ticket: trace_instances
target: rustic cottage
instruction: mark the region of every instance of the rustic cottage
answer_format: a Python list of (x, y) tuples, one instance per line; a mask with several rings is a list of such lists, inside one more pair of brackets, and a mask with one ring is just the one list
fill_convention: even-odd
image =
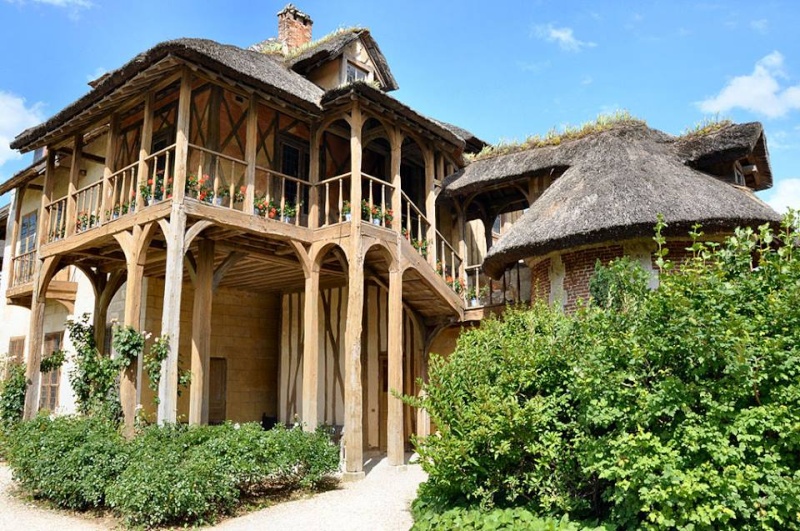
[[(759, 124), (736, 125), (695, 139), (676, 139), (642, 126), (620, 127), (561, 144), (467, 162), (486, 145), (470, 132), (420, 114), (389, 95), (398, 85), (378, 45), (366, 28), (343, 29), (313, 42), (311, 18), (290, 4), (278, 14), (279, 36), (246, 49), (196, 38), (160, 43), (92, 84), (92, 90), (45, 122), (18, 135), (11, 147), (44, 154), (0, 187), (0, 193), (12, 193), (1, 288), (4, 298), (0, 340), (12, 358), (27, 361), (26, 418), (43, 409), (70, 412), (74, 406), (65, 377), (68, 367), (41, 374), (42, 355), (71, 345), (63, 326), (67, 318), (91, 313), (98, 346), (109, 352), (111, 319), (169, 338), (170, 353), (163, 366), (156, 409), (140, 361), (121, 376), (121, 399), (127, 427), (132, 425), (138, 403), (156, 421), (201, 424), (225, 421), (301, 422), (308, 430), (324, 423), (343, 428), (346, 474), (361, 476), (365, 449), (386, 450), (390, 464), (401, 465), (410, 434), (427, 434), (429, 419), (404, 405), (392, 392), (416, 393), (430, 352), (448, 353), (457, 330), (513, 303), (541, 296), (570, 307), (580, 294), (581, 271), (595, 258), (636, 252), (647, 260), (645, 241), (659, 211), (675, 222), (676, 230), (697, 219), (724, 233), (737, 224), (775, 220), (775, 214), (751, 194), (772, 184), (765, 139)], [(179, 367), (191, 370), (190, 388), (179, 395)]]

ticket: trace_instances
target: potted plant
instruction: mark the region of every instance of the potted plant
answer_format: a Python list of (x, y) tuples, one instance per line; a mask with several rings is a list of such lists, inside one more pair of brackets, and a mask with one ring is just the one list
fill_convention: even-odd
[(234, 197), (234, 203), (243, 203), (246, 195), (247, 189), (246, 185), (242, 185), (239, 189), (239, 190), (235, 192)]
[(464, 280), (460, 278), (455, 278), (449, 275), (447, 275), (445, 279), (448, 285), (458, 294), (462, 294), (465, 290), (466, 286)]
[(468, 302), (469, 307), (476, 307), (480, 305), (480, 304), (488, 293), (489, 287), (488, 285), (485, 285), (478, 290), (476, 288), (474, 285), (468, 289), (466, 293), (466, 298)]
[(302, 202), (294, 203), (287, 201), (281, 211), (281, 220), (287, 223), (293, 224), (299, 208), (302, 206)]
[(383, 217), (383, 213), (381, 207), (374, 204), (370, 211), (370, 215), (371, 219), (373, 225), (381, 225)]
[(213, 205), (218, 206), (222, 206), (224, 199), (230, 197), (230, 191), (225, 187), (219, 187), (214, 195), (213, 200)]
[(361, 219), (365, 221), (369, 221), (371, 219), (372, 211), (367, 200), (362, 199), (361, 204)]
[(383, 218), (385, 227), (390, 228), (391, 228), (393, 219), (393, 210), (389, 208), (387, 208), (383, 213)]
[(351, 205), (349, 200), (345, 200), (343, 204), (342, 212), (344, 216), (346, 221), (351, 221), (352, 215), (351, 209)]
[(420, 238), (418, 239), (412, 239), (411, 242), (413, 247), (425, 258), (427, 258), (428, 252), (428, 240)]
[(146, 184), (141, 185), (139, 190), (147, 205), (152, 205), (158, 202), (166, 196), (167, 198), (171, 197), (171, 190), (172, 178), (169, 179), (166, 186), (164, 182), (164, 174), (163, 170), (159, 170), (153, 177), (148, 178)]

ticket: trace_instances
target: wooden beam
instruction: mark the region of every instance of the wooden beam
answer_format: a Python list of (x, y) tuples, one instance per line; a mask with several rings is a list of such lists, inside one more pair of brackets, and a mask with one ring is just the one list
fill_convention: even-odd
[(403, 275), (401, 270), (395, 268), (390, 271), (388, 307), (388, 383), (389, 391), (388, 395), (387, 428), (387, 457), (390, 465), (399, 466), (404, 464), (404, 446), (403, 405), (401, 399), (395, 396), (394, 393), (403, 393), (403, 318), (402, 291)]
[(100, 215), (101, 225), (107, 221), (106, 214), (111, 208), (111, 203), (113, 195), (110, 178), (114, 171), (114, 159), (116, 151), (116, 146), (119, 130), (119, 119), (117, 114), (113, 114), (110, 118), (110, 124), (107, 139), (105, 161), (102, 190), (102, 205)]
[(247, 167), (245, 176), (246, 190), (244, 204), (244, 213), (251, 213), (254, 211), (255, 191), (255, 183), (257, 156), (258, 140), (258, 100), (255, 94), (251, 94), (249, 100), (249, 104), (246, 131), (246, 138), (245, 159), (247, 163)]
[(214, 256), (214, 244), (212, 240), (202, 239), (199, 243), (199, 253), (198, 257), (193, 306), (191, 364), (190, 403), (189, 412), (189, 423), (195, 425), (208, 424), (208, 401), (211, 336), (211, 315), (213, 298)]
[(67, 196), (66, 221), (66, 236), (71, 236), (75, 233), (77, 220), (76, 202), (76, 198), (75, 194), (78, 188), (78, 184), (81, 170), (83, 150), (83, 135), (79, 133), (74, 136), (74, 153), (71, 161), (70, 174)]
[(186, 215), (180, 202), (173, 202), (168, 230), (166, 234), (167, 240), (167, 255), (162, 322), (161, 331), (163, 336), (167, 336), (169, 343), (169, 352), (161, 367), (161, 378), (159, 389), (158, 423), (174, 423), (177, 419), (178, 359), (179, 353), (181, 296), (183, 280), (183, 265), (185, 251), (183, 247), (186, 223)]
[(145, 199), (141, 193), (142, 186), (146, 184), (148, 180), (149, 166), (147, 162), (152, 146), (154, 109), (154, 92), (150, 91), (146, 95), (144, 99), (143, 119), (137, 176), (136, 199), (137, 211), (145, 207)]
[(175, 169), (173, 181), (173, 202), (182, 203), (185, 195), (185, 186), (187, 175), (187, 161), (188, 153), (191, 99), (191, 73), (188, 69), (184, 68), (182, 72), (176, 126)]
[(304, 329), (302, 391), (302, 416), (303, 428), (307, 431), (314, 431), (317, 427), (319, 420), (318, 403), (319, 381), (319, 314), (319, 267), (312, 267), (310, 272), (305, 279), (304, 309), (303, 322)]
[(223, 261), (213, 272), (212, 285), (212, 291), (216, 291), (220, 283), (229, 270), (238, 262), (247, 255), (242, 252), (234, 251), (229, 253), (227, 257)]

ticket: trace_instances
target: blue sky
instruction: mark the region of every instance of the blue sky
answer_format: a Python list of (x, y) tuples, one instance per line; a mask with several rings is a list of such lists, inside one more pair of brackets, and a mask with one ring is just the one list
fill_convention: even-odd
[[(294, 3), (313, 18), (315, 39), (341, 26), (361, 25), (371, 28), (401, 87), (394, 95), (420, 112), (461, 125), (486, 140), (518, 139), (568, 124), (575, 125), (622, 107), (657, 128), (676, 135), (706, 117), (718, 114), (738, 122), (758, 120), (765, 124), (775, 180), (774, 189), (760, 195), (778, 209), (800, 206), (800, 42), (795, 33), (800, 25), (800, 5), (792, 1), (735, 2), (555, 1), (469, 1), (453, 2), (369, 0), (298, 0)], [(42, 121), (88, 91), (87, 80), (118, 67), (157, 42), (183, 36), (202, 37), (246, 47), (277, 33), (276, 16), (286, 1), (220, 1), (0, 0), (0, 179), (5, 180), (30, 162), (30, 155), (20, 157), (8, 149), (8, 142), (25, 128)]]

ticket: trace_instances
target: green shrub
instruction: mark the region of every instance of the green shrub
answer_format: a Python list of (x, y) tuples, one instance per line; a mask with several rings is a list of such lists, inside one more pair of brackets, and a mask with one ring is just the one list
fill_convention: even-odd
[[(619, 294), (583, 308), (572, 316), (538, 305), (527, 311), (509, 311), (502, 321), (483, 322), (481, 329), (463, 334), (450, 361), (433, 360), (423, 398), (416, 403), (426, 407), (440, 432), (417, 443), (429, 480), (418, 493), (425, 507), (436, 514), (458, 506), (483, 509), (524, 507), (540, 517), (568, 517), (575, 521), (595, 521), (625, 529), (800, 528), (800, 281), (800, 236), (795, 215), (788, 215), (781, 231), (741, 229), (723, 244), (701, 244), (695, 228), (692, 260), (661, 276), (659, 289), (651, 292), (640, 288), (646, 276), (631, 272), (629, 263), (613, 264), (601, 272), (606, 294)], [(657, 263), (666, 265), (660, 252)]]
[(0, 427), (4, 430), (8, 430), (22, 418), (27, 384), (24, 364), (8, 364), (8, 370), (7, 377), (0, 385)]
[(228, 513), (236, 507), (242, 496), (298, 487), (313, 487), (338, 468), (338, 450), (324, 434), (279, 427), (265, 432), (255, 423), (236, 425), (228, 424), (213, 427), (149, 426), (131, 443), (129, 464), (108, 491), (108, 504), (119, 511), (130, 525), (196, 524), (212, 521), (217, 515)]
[(568, 517), (563, 517), (559, 519), (548, 517), (538, 517), (533, 512), (521, 507), (502, 509), (495, 509), (487, 511), (457, 507), (442, 512), (413, 510), (415, 522), (411, 531), (481, 530), (488, 531), (498, 530), (539, 531), (583, 531), (604, 530), (604, 527), (589, 526), (570, 521)]
[(50, 500), (60, 506), (73, 509), (83, 509), (103, 505), (107, 488), (125, 466), (127, 457), (124, 451), (123, 440), (117, 431), (116, 425), (102, 418), (70, 417), (51, 418), (42, 415), (30, 421), (19, 423), (9, 435), (8, 461), (13, 471), (14, 478), (26, 489), (36, 496)]

